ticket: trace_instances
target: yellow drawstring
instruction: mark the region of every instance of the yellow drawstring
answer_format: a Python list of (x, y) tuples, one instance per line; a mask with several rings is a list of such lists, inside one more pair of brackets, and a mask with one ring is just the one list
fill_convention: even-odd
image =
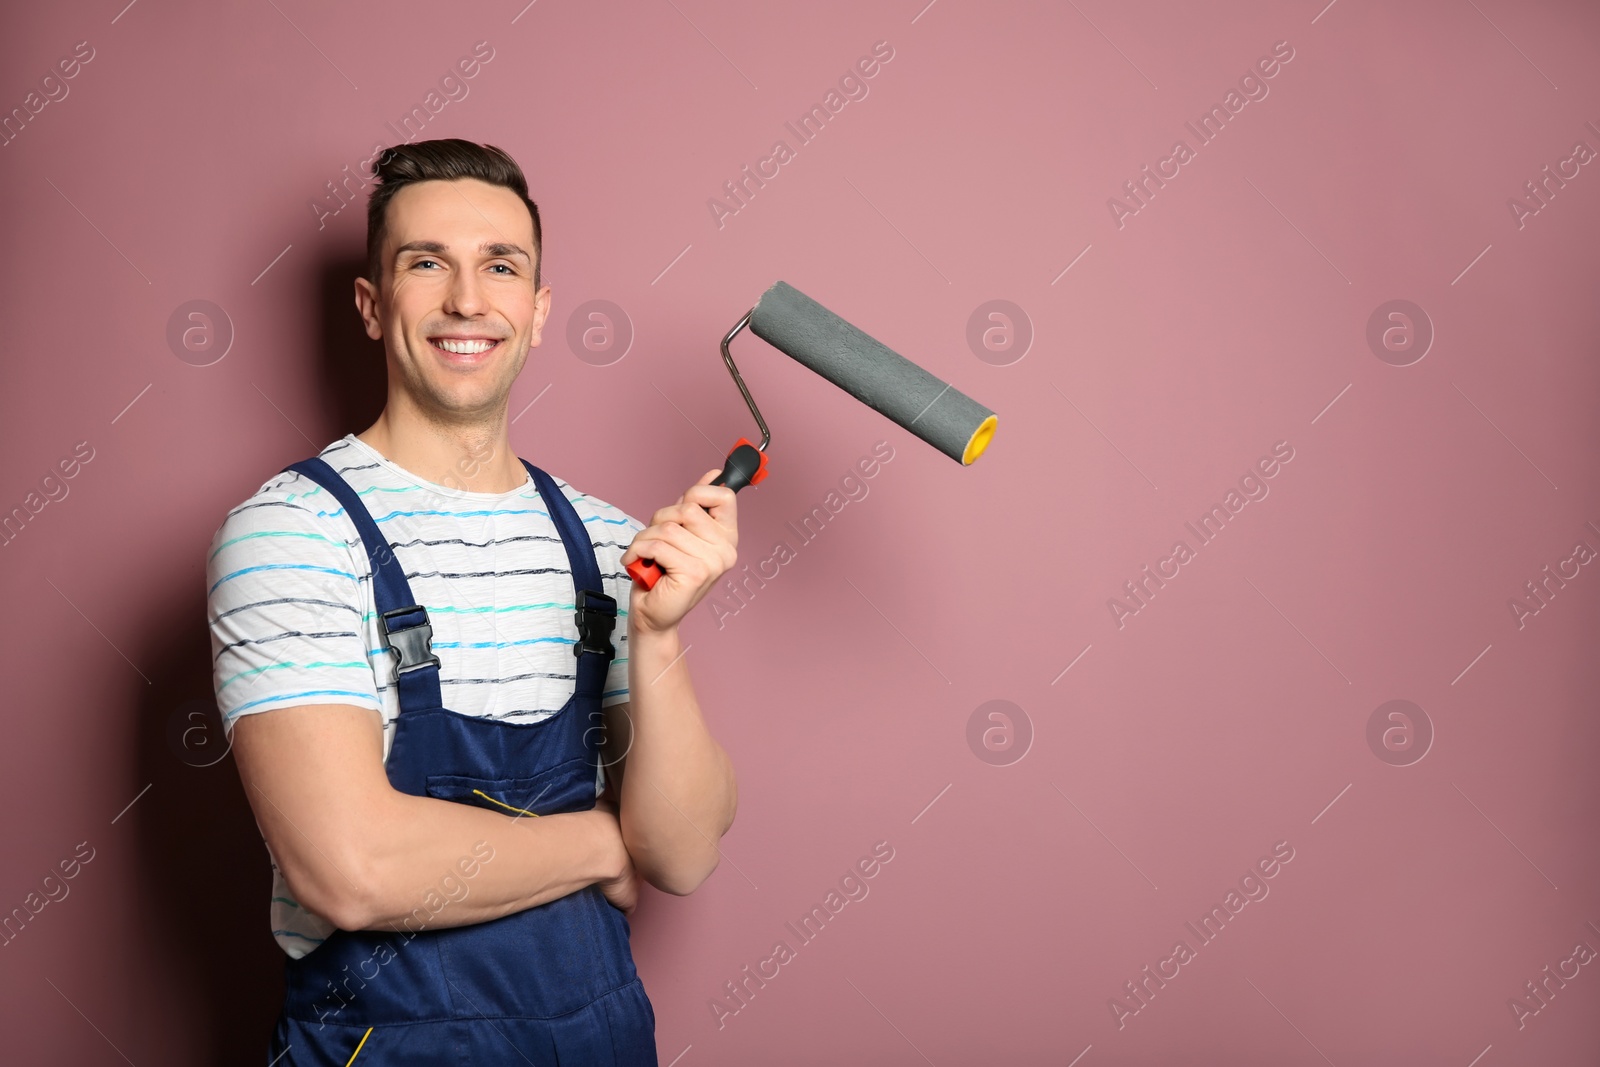
[(536, 817), (538, 817), (537, 813), (529, 811), (506, 804), (492, 797), (478, 789), (474, 789), (473, 793), (483, 797), (493, 803), (508, 810)]
[(371, 1032), (373, 1028), (369, 1027), (347, 1063), (345, 1067), (349, 1067), (354, 1061)]

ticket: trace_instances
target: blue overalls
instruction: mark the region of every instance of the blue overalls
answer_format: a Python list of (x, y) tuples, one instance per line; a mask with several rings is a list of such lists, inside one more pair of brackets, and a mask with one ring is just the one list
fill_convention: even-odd
[[(390, 932), (337, 930), (310, 954), (286, 962), (286, 997), (271, 1042), (269, 1061), (277, 1067), (385, 1067), (389, 1065), (657, 1065), (653, 1011), (631, 957), (628, 921), (595, 884), (545, 904), (478, 924), (435, 928), (413, 921)], [(289, 466), (329, 490), (355, 522), (373, 565), (375, 602), (385, 640), (397, 659), (400, 710), (385, 770), (392, 785), (404, 793), (472, 804), (515, 818), (512, 808), (540, 815), (592, 809), (602, 733), (600, 697), (614, 649), (609, 640), (617, 616), (615, 599), (604, 594), (597, 560), (583, 524), (553, 479), (523, 459), (566, 548), (574, 582), (579, 632), (575, 692), (558, 713), (534, 724), (517, 724), (465, 715), (443, 708), (426, 609), (414, 600), (403, 569), (356, 493), (324, 460), (313, 458)]]

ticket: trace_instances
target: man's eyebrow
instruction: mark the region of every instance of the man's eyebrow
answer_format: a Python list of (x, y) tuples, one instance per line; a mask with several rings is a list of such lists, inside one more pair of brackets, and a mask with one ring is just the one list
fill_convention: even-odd
[[(483, 255), (494, 257), (520, 256), (531, 261), (529, 253), (515, 244), (500, 242), (486, 242), (478, 249)], [(421, 252), (436, 255), (446, 255), (449, 249), (438, 241), (418, 240), (401, 245), (396, 251), (397, 256), (407, 252)]]
[(497, 242), (495, 243), (486, 243), (480, 247), (480, 251), (486, 255), (494, 257), (519, 256), (531, 260), (530, 254), (519, 246), (509, 243)]

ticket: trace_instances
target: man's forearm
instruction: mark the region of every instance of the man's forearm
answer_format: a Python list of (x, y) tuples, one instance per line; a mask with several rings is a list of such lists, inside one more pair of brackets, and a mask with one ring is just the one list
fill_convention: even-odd
[(629, 630), (630, 707), (632, 738), (622, 777), (620, 808), (621, 836), (640, 876), (661, 890), (681, 895), (694, 891), (715, 869), (719, 856), (717, 843), (733, 821), (738, 795), (730, 759), (706, 729), (693, 689), (677, 628), (667, 631)]
[(508, 816), (451, 801), (398, 794), (391, 798), (386, 830), (375, 833), (339, 899), (341, 913), (327, 918), (346, 929), (399, 930), (461, 926), (490, 920), (556, 899), (618, 874), (624, 861), (619, 827), (611, 815), (596, 811), (534, 816)]

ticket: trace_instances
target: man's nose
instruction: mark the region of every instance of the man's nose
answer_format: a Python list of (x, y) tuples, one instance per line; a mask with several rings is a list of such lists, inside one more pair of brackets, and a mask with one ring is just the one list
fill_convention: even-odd
[(466, 317), (471, 317), (483, 311), (483, 297), (480, 280), (473, 271), (459, 271), (453, 276), (444, 310)]

